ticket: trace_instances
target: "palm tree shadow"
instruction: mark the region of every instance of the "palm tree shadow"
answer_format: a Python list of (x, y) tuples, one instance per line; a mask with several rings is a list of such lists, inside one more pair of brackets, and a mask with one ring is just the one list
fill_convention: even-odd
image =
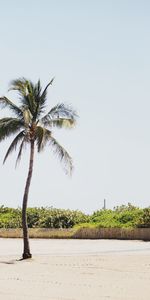
[(0, 264), (5, 264), (10, 265), (18, 263), (16, 262), (27, 261), (33, 261), (33, 259), (29, 258), (31, 259), (26, 259), (21, 258), (17, 259), (5, 260), (0, 260)]
[(1, 259), (0, 264), (8, 264), (6, 265), (16, 264), (14, 263), (18, 260), (16, 260), (2, 261)]
[(23, 260), (21, 257), (20, 259), (16, 259), (6, 260), (0, 260), (0, 264), (5, 264), (10, 265), (15, 264), (17, 264), (15, 263)]

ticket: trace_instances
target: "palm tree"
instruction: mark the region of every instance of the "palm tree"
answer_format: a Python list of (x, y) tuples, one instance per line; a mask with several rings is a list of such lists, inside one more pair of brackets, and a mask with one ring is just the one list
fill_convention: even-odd
[(0, 97), (0, 105), (3, 109), (5, 107), (10, 109), (14, 116), (2, 118), (0, 120), (0, 141), (15, 134), (16, 135), (9, 148), (8, 149), (3, 162), (5, 162), (11, 152), (16, 149), (17, 145), (19, 147), (16, 161), (16, 165), (21, 158), (24, 145), (28, 144), (30, 148), (30, 153), (29, 166), (23, 198), (22, 209), (23, 246), (24, 245), (22, 258), (25, 259), (33, 257), (30, 251), (27, 218), (27, 214), (26, 214), (28, 199), (30, 185), (33, 171), (33, 168), (35, 145), (40, 153), (47, 144), (52, 148), (54, 152), (60, 159), (63, 164), (64, 162), (65, 171), (71, 173), (73, 167), (71, 158), (67, 151), (63, 148), (53, 136), (51, 131), (53, 127), (66, 128), (71, 128), (75, 126), (77, 114), (70, 105), (66, 105), (62, 103), (58, 104), (46, 113), (45, 112), (45, 108), (47, 97), (47, 90), (50, 85), (52, 85), (53, 79), (48, 83), (44, 90), (42, 90), (40, 79), (35, 85), (31, 81), (24, 78), (11, 81), (10, 90), (14, 90), (18, 92), (20, 101), (20, 105), (18, 106), (11, 101), (6, 97)]

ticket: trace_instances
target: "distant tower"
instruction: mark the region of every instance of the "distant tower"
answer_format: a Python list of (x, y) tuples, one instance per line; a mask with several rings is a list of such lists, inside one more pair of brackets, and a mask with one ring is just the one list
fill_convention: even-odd
[(106, 210), (106, 199), (104, 199), (104, 204), (103, 209)]

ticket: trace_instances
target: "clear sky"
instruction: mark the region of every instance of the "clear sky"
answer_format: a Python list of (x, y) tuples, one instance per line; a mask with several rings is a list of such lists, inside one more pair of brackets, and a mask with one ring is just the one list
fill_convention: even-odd
[[(47, 147), (41, 155), (36, 155), (34, 171), (29, 200), (29, 206), (52, 206), (60, 208), (80, 209), (87, 212), (91, 212), (102, 207), (104, 197), (107, 201), (107, 208), (112, 207), (130, 202), (141, 207), (150, 205), (150, 0), (128, 0), (124, 1), (116, 0), (62, 0), (25, 0), (0, 0), (0, 94), (8, 96), (17, 103), (17, 97), (12, 92), (7, 93), (8, 87), (11, 80), (24, 76), (36, 82), (39, 77), (44, 85), (55, 75), (55, 80), (48, 94), (48, 108), (59, 102), (71, 103), (80, 116), (77, 127), (70, 131), (58, 130), (52, 133), (69, 152), (73, 158), (75, 168), (72, 178), (68, 178), (64, 173), (59, 162)], [(0, 195), (0, 204), (17, 207), (21, 205), (25, 182), (27, 174), (29, 153), (27, 149), (19, 166), (15, 170), (15, 154), (11, 156), (4, 166), (0, 165), (1, 190)], [(0, 144), (0, 156), (1, 162), (11, 139)], [(5, 115), (4, 110), (0, 112), (0, 117)]]

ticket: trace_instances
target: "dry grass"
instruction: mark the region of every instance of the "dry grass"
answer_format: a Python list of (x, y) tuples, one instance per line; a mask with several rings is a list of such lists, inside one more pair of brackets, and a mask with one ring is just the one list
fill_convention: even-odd
[(150, 228), (135, 228), (131, 229), (119, 228), (80, 228), (75, 232), (73, 237), (75, 238), (84, 239), (117, 239), (136, 240), (145, 240), (150, 241)]
[[(125, 229), (117, 228), (90, 228), (68, 229), (57, 229), (37, 228), (33, 228), (29, 229), (29, 234), (30, 238), (34, 238), (63, 239), (67, 239), (71, 238), (76, 239), (117, 239), (138, 240), (145, 240), (150, 241), (150, 228)], [(0, 237), (3, 238), (22, 238), (22, 229), (0, 229)]]
[[(29, 237), (32, 238), (61, 238), (59, 239), (66, 238), (71, 238), (74, 233), (74, 230), (72, 229), (56, 229), (38, 228), (30, 228), (29, 231)], [(0, 237), (3, 238), (22, 238), (23, 234), (22, 233), (22, 229), (18, 228), (19, 229), (0, 229)]]
[(54, 229), (40, 228), (36, 228), (34, 229), (29, 229), (29, 234), (30, 238), (61, 238), (59, 239), (66, 238), (64, 239), (68, 238), (71, 238), (74, 233), (74, 230), (72, 229)]

